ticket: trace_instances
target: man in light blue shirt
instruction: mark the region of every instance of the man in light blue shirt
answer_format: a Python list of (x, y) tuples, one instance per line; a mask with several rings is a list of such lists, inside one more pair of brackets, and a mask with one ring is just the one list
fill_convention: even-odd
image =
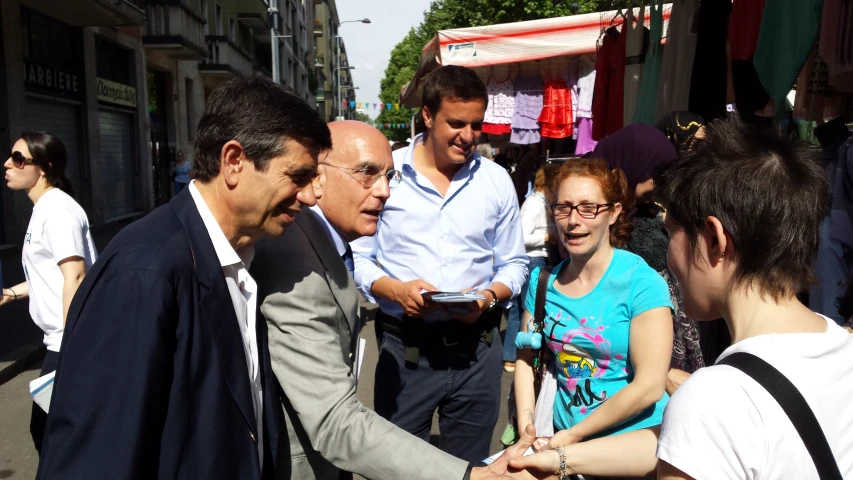
[[(402, 171), (401, 183), (386, 204), (375, 236), (353, 241), (355, 282), (368, 300), (379, 303), (377, 322), (384, 332), (375, 381), (375, 411), (410, 433), (429, 439), (432, 415), (438, 408), (441, 434), (438, 447), (467, 461), (478, 461), (488, 456), (490, 439), (499, 413), (502, 346), (497, 332), (503, 309), (527, 281), (527, 265), (515, 189), (506, 171), (492, 162), (482, 160), (474, 151), (479, 139), (488, 99), (484, 84), (471, 69), (447, 65), (433, 72), (424, 87), (422, 112), (427, 132), (416, 137), (407, 149), (395, 152), (395, 169)], [(435, 291), (456, 292), (474, 289), (483, 299), (463, 304), (437, 304), (421, 294)]]

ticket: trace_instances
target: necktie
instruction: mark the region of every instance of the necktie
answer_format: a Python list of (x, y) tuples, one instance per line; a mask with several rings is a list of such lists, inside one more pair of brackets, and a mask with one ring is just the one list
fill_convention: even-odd
[(353, 253), (349, 244), (347, 244), (345, 253), (341, 257), (345, 264), (350, 274), (350, 275), (354, 277), (354, 266)]

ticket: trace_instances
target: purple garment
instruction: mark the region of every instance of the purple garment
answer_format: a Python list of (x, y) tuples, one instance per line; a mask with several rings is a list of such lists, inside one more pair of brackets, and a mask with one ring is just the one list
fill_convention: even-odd
[(592, 153), (592, 157), (604, 159), (611, 168), (619, 168), (623, 170), (627, 178), (629, 191), (634, 191), (637, 185), (651, 178), (655, 170), (660, 166), (675, 160), (677, 156), (675, 149), (665, 134), (652, 125), (641, 123), (635, 123), (625, 127), (599, 141)]
[(537, 77), (531, 78), (518, 77), (516, 81), (515, 110), (513, 115), (511, 124), (513, 129), (538, 130), (540, 126), (537, 120), (543, 108), (543, 87), (541, 78)]
[(597, 142), (592, 137), (592, 119), (590, 118), (580, 117), (578, 121), (576, 130), (578, 135), (576, 146), (575, 155), (582, 156), (592, 151), (596, 148)]
[(517, 145), (526, 145), (538, 143), (541, 141), (541, 136), (539, 128), (533, 129), (520, 129), (512, 128), (510, 142)]

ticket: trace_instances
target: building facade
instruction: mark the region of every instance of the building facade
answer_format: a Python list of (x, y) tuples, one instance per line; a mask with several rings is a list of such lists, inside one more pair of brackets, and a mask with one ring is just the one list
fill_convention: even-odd
[[(315, 106), (317, 92), (332, 75), (316, 69), (322, 57), (315, 54), (314, 17), (317, 0), (62, 0), (2, 0), (0, 6), (0, 140), (10, 147), (24, 130), (47, 130), (61, 138), (69, 153), (67, 173), (76, 197), (87, 213), (94, 230), (142, 216), (174, 195), (173, 181), (174, 165), (178, 151), (192, 162), (197, 123), (212, 91), (232, 77), (256, 74), (273, 76), (272, 42), (279, 42), (279, 79), (286, 88)], [(0, 194), (0, 244), (21, 245), (33, 207), (25, 194), (4, 188)], [(328, 25), (338, 25), (335, 16)], [(324, 95), (319, 105), (328, 104)]]
[[(47, 0), (4, 0), (0, 5), (0, 85), (0, 141), (11, 146), (23, 131), (44, 130), (52, 132), (62, 140), (68, 152), (67, 174), (78, 202), (84, 207), (94, 228), (143, 214), (152, 208), (151, 171), (147, 156), (147, 117), (145, 95), (145, 63), (141, 33), (145, 13), (139, 0), (68, 0), (60, 3)], [(4, 187), (0, 196), (2, 204), (2, 243), (21, 245), (33, 206), (24, 192), (13, 192)]]

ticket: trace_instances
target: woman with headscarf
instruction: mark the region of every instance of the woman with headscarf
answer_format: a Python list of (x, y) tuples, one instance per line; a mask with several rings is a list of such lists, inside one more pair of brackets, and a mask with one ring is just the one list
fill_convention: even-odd
[(693, 372), (704, 366), (697, 324), (683, 313), (683, 304), (678, 286), (667, 267), (667, 246), (669, 239), (663, 223), (664, 210), (651, 200), (654, 187), (652, 177), (658, 168), (675, 160), (678, 156), (675, 145), (667, 136), (655, 127), (647, 124), (637, 123), (628, 126), (601, 140), (590, 157), (604, 159), (610, 167), (622, 169), (626, 175), (629, 190), (635, 194), (636, 206), (629, 218), (633, 227), (631, 237), (625, 248), (643, 258), (651, 267), (665, 278), (669, 286), (673, 305), (674, 344), (666, 391), (671, 394)]
[(698, 114), (686, 111), (674, 111), (660, 119), (655, 126), (659, 130), (669, 139), (678, 154), (693, 142), (693, 138), (700, 138), (703, 136), (702, 132), (705, 122), (703, 118)]

